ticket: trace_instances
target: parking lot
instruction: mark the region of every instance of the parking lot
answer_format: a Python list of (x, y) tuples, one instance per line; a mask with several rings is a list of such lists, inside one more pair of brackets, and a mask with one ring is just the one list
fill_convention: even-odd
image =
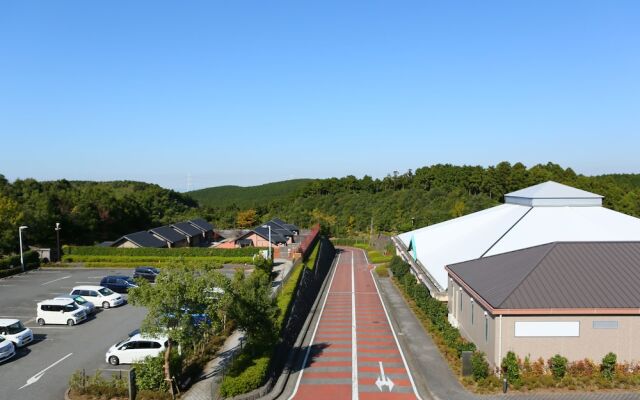
[(51, 298), (59, 294), (69, 293), (72, 287), (80, 285), (97, 285), (103, 276), (117, 274), (132, 275), (132, 270), (94, 269), (67, 269), (63, 270), (39, 270), (17, 275), (0, 280), (0, 318), (17, 318), (34, 332), (34, 342), (21, 349), (17, 349), (17, 355), (12, 359), (0, 364), (0, 400), (27, 399), (62, 399), (70, 376), (77, 369), (85, 369), (88, 375), (99, 369), (105, 370), (105, 374), (122, 372), (126, 373), (128, 366), (112, 367), (104, 361), (105, 353), (109, 347), (127, 336), (128, 333), (138, 328), (146, 313), (144, 309), (126, 304), (122, 306), (106, 310), (98, 310), (96, 315), (76, 326), (54, 325), (38, 326), (36, 322), (36, 304), (40, 301)]

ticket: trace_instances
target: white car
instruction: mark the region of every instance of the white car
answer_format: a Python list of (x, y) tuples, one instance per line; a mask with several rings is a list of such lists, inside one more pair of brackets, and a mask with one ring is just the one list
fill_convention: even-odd
[(20, 320), (16, 319), (0, 319), (0, 336), (12, 342), (17, 347), (22, 347), (33, 341), (33, 333), (31, 329), (25, 327)]
[(110, 365), (129, 364), (142, 361), (149, 356), (153, 357), (157, 356), (165, 351), (168, 345), (168, 337), (151, 337), (140, 334), (136, 334), (110, 347), (106, 354), (105, 359)]
[(3, 362), (15, 356), (15, 347), (13, 343), (13, 342), (2, 337), (0, 337), (0, 362)]
[(105, 287), (101, 286), (75, 286), (70, 293), (72, 295), (79, 295), (89, 301), (97, 307), (101, 307), (105, 309), (118, 306), (124, 303), (124, 298), (120, 295)]
[(36, 322), (42, 326), (46, 324), (65, 324), (71, 326), (75, 325), (85, 320), (87, 316), (85, 309), (80, 307), (71, 299), (60, 299), (58, 300), (47, 300), (37, 303), (37, 310)]
[(94, 304), (83, 298), (82, 296), (78, 295), (64, 294), (66, 295), (59, 295), (54, 298), (54, 300), (65, 300), (70, 299), (74, 301), (76, 305), (84, 309), (88, 316), (96, 312), (96, 308)]

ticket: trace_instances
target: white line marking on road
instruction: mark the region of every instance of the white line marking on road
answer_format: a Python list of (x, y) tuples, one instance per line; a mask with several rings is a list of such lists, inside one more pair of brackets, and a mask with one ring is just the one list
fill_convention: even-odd
[(40, 285), (43, 286), (60, 280), (67, 279), (71, 277), (71, 275), (67, 276), (59, 278), (46, 282)]
[(97, 282), (95, 281), (77, 281), (74, 283), (79, 284), (92, 284), (97, 285)]
[[(397, 337), (396, 333), (392, 324), (385, 304), (383, 300), (377, 283), (373, 275), (373, 269), (370, 270), (371, 277), (373, 281), (381, 303), (390, 328), (394, 338), (396, 344), (399, 351), (410, 382), (413, 390), (418, 400), (422, 400), (418, 392), (404, 354)], [(369, 262), (365, 251), (362, 250), (366, 261), (369, 266)]]
[(104, 277), (104, 275), (100, 276), (90, 276), (86, 278), (91, 279), (96, 279), (100, 278), (100, 279)]
[(71, 329), (73, 328), (66, 326), (39, 326), (41, 325), (29, 326), (25, 325), (25, 327), (32, 329), (58, 329), (62, 330)]
[(307, 348), (303, 362), (302, 367), (299, 374), (292, 395), (287, 399), (289, 400), (293, 399), (297, 392), (304, 372), (309, 358), (311, 347), (312, 346), (320, 323), (330, 292), (339, 264), (341, 253), (339, 253), (337, 261), (327, 290), (327, 294), (322, 304), (320, 312), (310, 341)]
[(352, 400), (358, 400), (359, 395), (358, 390), (358, 363), (357, 344), (356, 321), (355, 289), (355, 272), (354, 253), (355, 252), (351, 251), (351, 275), (352, 283), (351, 281), (352, 319)]
[(32, 316), (0, 316), (0, 318), (11, 319), (22, 319), (29, 318)]
[(45, 372), (66, 359), (72, 355), (74, 353), (70, 353), (65, 356), (59, 360), (42, 370), (27, 380), (27, 383), (18, 389), (19, 390), (20, 390), (36, 382), (43, 376)]
[(0, 287), (12, 287), (17, 285), (7, 284), (0, 284)]
[(391, 379), (385, 375), (382, 361), (379, 361), (380, 374), (377, 379), (375, 383), (379, 390), (382, 392), (382, 388), (383, 386), (387, 386), (390, 393), (395, 385)]

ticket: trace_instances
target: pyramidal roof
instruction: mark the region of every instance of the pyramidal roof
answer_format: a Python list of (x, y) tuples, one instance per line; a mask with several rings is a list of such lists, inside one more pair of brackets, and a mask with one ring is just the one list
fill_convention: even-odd
[(506, 194), (505, 195), (505, 203), (532, 206), (601, 206), (603, 196), (572, 187), (552, 181), (549, 181)]

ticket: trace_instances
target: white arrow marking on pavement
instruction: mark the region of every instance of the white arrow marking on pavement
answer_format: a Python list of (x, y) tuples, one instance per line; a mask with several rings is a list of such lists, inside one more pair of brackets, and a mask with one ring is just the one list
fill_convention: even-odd
[(59, 278), (43, 283), (42, 286), (43, 286), (57, 281), (70, 278), (72, 276), (67, 276)]
[(39, 372), (27, 380), (27, 383), (18, 389), (19, 390), (20, 390), (36, 382), (44, 375), (46, 371), (52, 368), (72, 355), (74, 353), (70, 353), (65, 356), (59, 360)]
[(387, 377), (385, 375), (382, 362), (379, 362), (380, 370), (380, 374), (375, 382), (380, 391), (382, 391), (382, 386), (387, 386), (389, 390), (389, 392), (391, 392), (394, 386), (395, 386), (391, 379)]

